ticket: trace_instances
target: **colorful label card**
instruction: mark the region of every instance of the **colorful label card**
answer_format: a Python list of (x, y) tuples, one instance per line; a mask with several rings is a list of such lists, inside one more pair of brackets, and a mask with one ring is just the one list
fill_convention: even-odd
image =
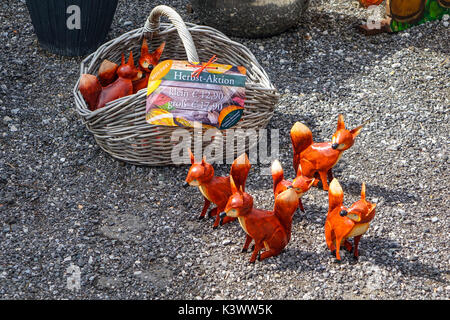
[(151, 124), (158, 125), (189, 127), (194, 127), (194, 122), (200, 122), (205, 127), (210, 128), (227, 129), (235, 125), (241, 119), (244, 109), (245, 93), (246, 71), (245, 67), (217, 64), (210, 64), (197, 76), (192, 74), (203, 66), (199, 64), (192, 64), (186, 61), (166, 60), (159, 63), (153, 70), (150, 76), (148, 87), (146, 107), (146, 121)]

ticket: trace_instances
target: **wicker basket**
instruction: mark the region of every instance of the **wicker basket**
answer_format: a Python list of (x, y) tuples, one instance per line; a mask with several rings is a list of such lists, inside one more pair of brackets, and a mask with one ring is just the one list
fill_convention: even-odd
[[(162, 41), (166, 41), (165, 49), (161, 59), (187, 60), (191, 62), (206, 61), (215, 54), (218, 58), (217, 63), (241, 65), (247, 68), (246, 96), (245, 108), (241, 121), (232, 129), (258, 129), (266, 127), (273, 114), (273, 110), (279, 98), (279, 94), (254, 56), (245, 46), (233, 41), (217, 30), (209, 27), (190, 24), (185, 24), (180, 16), (172, 8), (162, 5), (154, 8), (151, 13), (143, 28), (131, 31), (102, 45), (98, 50), (84, 59), (81, 64), (80, 76), (85, 73), (96, 74), (101, 62), (105, 59), (120, 62), (122, 53), (127, 53), (131, 50), (135, 53), (139, 53), (143, 37), (148, 39), (151, 46), (150, 50), (154, 50)], [(89, 131), (94, 134), (95, 140), (102, 149), (117, 159), (136, 164), (155, 166), (174, 164), (171, 158), (173, 146), (179, 142), (170, 141), (173, 133), (178, 127), (151, 125), (145, 121), (146, 97), (146, 90), (144, 89), (133, 95), (127, 96), (108, 103), (105, 107), (94, 111), (90, 111), (79, 90), (79, 79), (74, 88), (75, 104), (77, 112), (81, 116)], [(160, 23), (160, 16), (166, 16), (171, 23)], [(223, 134), (223, 144), (226, 145), (226, 134)], [(189, 127), (189, 133), (194, 134), (194, 129)], [(246, 146), (247, 151), (251, 146)], [(203, 143), (204, 147), (209, 143)]]

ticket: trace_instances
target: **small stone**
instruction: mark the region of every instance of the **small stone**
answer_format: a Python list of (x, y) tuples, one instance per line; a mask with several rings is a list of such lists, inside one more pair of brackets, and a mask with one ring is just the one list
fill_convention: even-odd
[(18, 130), (16, 126), (12, 125), (10, 128), (10, 131), (13, 132), (17, 132)]
[(434, 223), (438, 222), (438, 218), (437, 217), (433, 217), (432, 219), (431, 217), (431, 222)]

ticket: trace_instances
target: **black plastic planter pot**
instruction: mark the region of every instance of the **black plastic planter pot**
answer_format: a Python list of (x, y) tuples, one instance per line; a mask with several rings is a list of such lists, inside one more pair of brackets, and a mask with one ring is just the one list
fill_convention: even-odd
[(77, 56), (86, 55), (94, 51), (102, 44), (106, 37), (112, 22), (117, 6), (118, 0), (26, 0), (27, 5), (37, 37), (42, 48), (56, 54), (67, 56)]

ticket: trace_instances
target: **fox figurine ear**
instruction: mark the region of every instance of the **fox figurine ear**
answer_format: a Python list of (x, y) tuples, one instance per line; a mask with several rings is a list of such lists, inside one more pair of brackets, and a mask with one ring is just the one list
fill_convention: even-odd
[(361, 200), (366, 201), (366, 189), (365, 184), (363, 181), (361, 192)]
[(358, 136), (363, 127), (363, 125), (359, 126), (358, 127), (351, 130), (350, 132), (353, 136), (353, 138), (357, 138), (355, 137)]
[(233, 194), (237, 192), (238, 192), (238, 190), (233, 179), (231, 175), (230, 176), (230, 182), (231, 190)]
[(164, 50), (165, 46), (166, 43), (164, 41), (152, 54), (154, 61), (157, 64), (159, 61)]
[(190, 158), (191, 164), (194, 164), (195, 160), (195, 158), (192, 152), (191, 153), (191, 149), (188, 149), (189, 154)]
[(143, 55), (148, 54), (148, 44), (146, 39), (144, 36), (143, 42), (141, 48), (141, 56), (145, 56)]
[(345, 129), (344, 116), (341, 114), (339, 114), (338, 119), (337, 130)]
[(130, 67), (134, 67), (134, 60), (132, 51), (130, 51), (130, 54), (129, 59), (127, 65), (132, 66)]
[(371, 214), (376, 207), (376, 203), (368, 203), (369, 210), (369, 214)]
[(302, 172), (301, 164), (299, 164), (297, 171), (297, 176), (302, 176), (303, 175)]

